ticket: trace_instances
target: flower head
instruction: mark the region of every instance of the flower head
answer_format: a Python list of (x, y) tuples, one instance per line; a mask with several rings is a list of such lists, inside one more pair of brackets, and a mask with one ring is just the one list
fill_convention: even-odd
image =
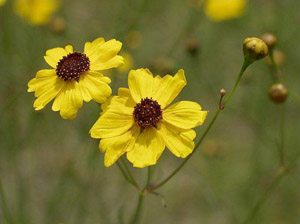
[(236, 18), (241, 17), (244, 13), (245, 8), (247, 4), (247, 0), (207, 0), (205, 3), (205, 14), (212, 20), (218, 22), (225, 20), (227, 20)]
[(6, 2), (6, 0), (0, 0), (0, 6), (3, 6)]
[(190, 154), (194, 148), (194, 140), (196, 133), (193, 129), (203, 123), (207, 115), (207, 111), (202, 111), (201, 106), (197, 103), (189, 101), (184, 101), (178, 102), (170, 106), (170, 104), (176, 97), (187, 83), (182, 69), (174, 76), (167, 75), (163, 77), (155, 76), (147, 69), (130, 70), (128, 81), (129, 88), (119, 88), (118, 96), (113, 96), (104, 104), (102, 104), (102, 112), (99, 118), (93, 126), (90, 131), (92, 138), (101, 138), (99, 146), (100, 150), (105, 153), (105, 166), (110, 166), (116, 162), (120, 156), (127, 153), (127, 159), (136, 167), (142, 168), (148, 166), (156, 164), (166, 146), (175, 156), (184, 158)]
[(14, 3), (14, 7), (15, 11), (18, 15), (26, 20), (29, 24), (34, 25), (42, 25), (47, 24), (52, 13), (56, 11), (59, 8), (60, 2), (59, 0), (16, 0)]
[(35, 110), (42, 110), (50, 101), (54, 99), (52, 107), (52, 111), (60, 111), (60, 115), (65, 119), (74, 119), (77, 115), (78, 109), (82, 107), (83, 101), (88, 102), (92, 99), (98, 103), (104, 103), (111, 94), (111, 88), (109, 87), (110, 79), (104, 76), (100, 71), (106, 70), (112, 68), (117, 67), (123, 64), (123, 57), (117, 55), (121, 48), (122, 44), (114, 39), (106, 42), (102, 37), (90, 42), (85, 43), (84, 52), (82, 53), (73, 51), (73, 47), (69, 45), (64, 48), (56, 48), (46, 51), (45, 61), (53, 68), (38, 71), (36, 77), (29, 81), (28, 86), (28, 92), (35, 92), (36, 99), (34, 103)]

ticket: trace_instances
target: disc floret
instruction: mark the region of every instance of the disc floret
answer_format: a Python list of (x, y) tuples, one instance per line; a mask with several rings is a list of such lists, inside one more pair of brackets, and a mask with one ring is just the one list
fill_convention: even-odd
[(85, 54), (77, 52), (73, 52), (75, 53), (71, 53), (66, 56), (65, 56), (59, 61), (57, 65), (56, 72), (57, 76), (64, 80), (65, 81), (70, 80), (74, 80), (79, 81), (80, 75), (90, 69), (90, 61), (88, 57)]
[(134, 108), (133, 116), (136, 123), (140, 128), (144, 129), (152, 126), (156, 128), (159, 121), (162, 120), (162, 112), (160, 104), (155, 100), (151, 98), (145, 97), (147, 98), (142, 99), (140, 103), (136, 104)]

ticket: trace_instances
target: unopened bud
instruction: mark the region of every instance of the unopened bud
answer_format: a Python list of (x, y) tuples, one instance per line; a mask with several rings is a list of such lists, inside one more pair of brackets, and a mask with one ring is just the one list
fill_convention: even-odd
[(226, 90), (225, 89), (221, 89), (219, 92), (220, 96), (222, 96), (222, 97), (226, 95)]
[(199, 45), (197, 39), (189, 39), (186, 43), (186, 49), (190, 54), (194, 56), (195, 55), (197, 54), (199, 49)]
[(254, 37), (249, 37), (251, 38), (246, 38), (243, 43), (243, 50), (245, 59), (249, 60), (251, 62), (255, 62), (253, 61), (259, 60), (267, 56), (268, 54), (268, 47), (264, 41), (258, 38)]
[(269, 90), (269, 98), (275, 103), (279, 104), (285, 102), (288, 95), (288, 91), (283, 84), (279, 83), (277, 84), (272, 85), (270, 89)]
[[(273, 51), (273, 57), (275, 62), (278, 66), (282, 66), (284, 63), (285, 59), (285, 55), (282, 51), (275, 49)], [(271, 66), (273, 64), (271, 59), (269, 58), (268, 57), (268, 62)]]
[(274, 34), (270, 33), (266, 33), (262, 35), (261, 38), (267, 45), (269, 49), (273, 48), (276, 44), (277, 40), (277, 38)]
[(55, 33), (60, 33), (64, 31), (66, 27), (66, 22), (64, 18), (62, 17), (57, 16), (53, 18), (50, 21), (49, 26), (52, 32), (53, 31)]

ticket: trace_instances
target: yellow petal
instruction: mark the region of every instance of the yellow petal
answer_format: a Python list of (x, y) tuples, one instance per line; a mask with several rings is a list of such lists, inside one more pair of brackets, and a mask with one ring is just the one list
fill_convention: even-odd
[(125, 106), (125, 107), (124, 111), (128, 111), (126, 112), (131, 115), (133, 114), (134, 107), (136, 104), (132, 98), (130, 93), (129, 89), (125, 88), (119, 88), (118, 92), (118, 96), (114, 96), (107, 99), (101, 106), (102, 111), (106, 111), (108, 108), (113, 106), (115, 107), (122, 106), (120, 107)]
[(78, 109), (82, 107), (83, 103), (83, 98), (80, 91), (78, 87), (79, 83), (72, 81), (67, 81), (64, 87), (58, 97), (57, 102), (55, 101), (52, 107), (55, 111), (59, 109), (60, 111), (60, 115), (65, 119), (75, 119), (77, 115), (78, 111)]
[(105, 77), (100, 73), (98, 73), (100, 75), (95, 75), (96, 73), (94, 72), (91, 73), (90, 71), (80, 76), (80, 78), (79, 83), (81, 92), (85, 101), (88, 102), (91, 98), (95, 101), (99, 103), (104, 103), (110, 95), (111, 95), (112, 91), (107, 82), (111, 80), (107, 77)]
[(85, 43), (84, 52), (89, 58), (93, 57), (93, 56), (97, 50), (99, 46), (100, 46), (105, 42), (104, 38), (98, 38), (92, 42), (89, 42)]
[(242, 16), (244, 13), (247, 2), (246, 0), (207, 0), (205, 3), (205, 14), (212, 20), (217, 22), (230, 19), (236, 18)]
[(73, 53), (74, 51), (73, 50), (73, 46), (71, 45), (67, 45), (66, 47), (65, 45), (65, 50), (67, 54)]
[(122, 135), (114, 137), (102, 139), (100, 142), (99, 147), (102, 152), (106, 151), (105, 156), (104, 163), (106, 167), (108, 167), (115, 163), (118, 159), (121, 156), (126, 152), (130, 151), (133, 147), (135, 143), (135, 141), (140, 131), (139, 127), (137, 126), (133, 126), (130, 130), (126, 132)]
[(148, 98), (152, 97), (152, 93), (153, 81), (154, 79), (152, 73), (147, 69), (140, 69), (136, 70), (132, 70), (129, 72), (128, 79), (128, 83), (131, 94), (136, 103), (140, 102), (142, 98), (144, 98), (148, 97)]
[(193, 139), (194, 139), (196, 135), (195, 131), (191, 129), (189, 130), (181, 130), (164, 122), (161, 123), (160, 133), (164, 140), (167, 147), (175, 156), (183, 158), (187, 157), (193, 150), (194, 148), (194, 144)]
[(160, 76), (156, 76), (154, 80), (153, 95), (153, 99), (157, 100), (163, 109), (171, 103), (177, 96), (181, 91), (186, 84), (187, 84), (184, 72), (181, 68), (175, 75), (174, 77), (167, 75), (162, 78)]
[(45, 61), (51, 66), (51, 67), (56, 68), (59, 61), (65, 56), (67, 56), (67, 52), (64, 48), (58, 47), (46, 51), (46, 56), (44, 56)]
[[(96, 45), (92, 46), (90, 50), (91, 51), (94, 53), (88, 56), (90, 60), (92, 70), (98, 70), (93, 68), (98, 68), (95, 66), (101, 66), (101, 64), (106, 62), (115, 57), (120, 50), (122, 46), (122, 43), (114, 39), (113, 39), (106, 42)], [(114, 63), (119, 61), (115, 59)], [(119, 57), (116, 59), (120, 59)]]
[(50, 76), (50, 77), (39, 78), (35, 78), (30, 81), (28, 85), (29, 87), (28, 91), (35, 91), (35, 95), (37, 98), (35, 101), (33, 107), (34, 105), (35, 110), (40, 110), (44, 108), (52, 99), (56, 97), (59, 92), (60, 92), (64, 85), (63, 81), (57, 77)]
[(124, 64), (124, 58), (121, 56), (117, 55), (112, 58), (106, 61), (106, 62), (94, 64), (91, 64), (91, 70), (101, 71), (102, 70), (106, 70), (112, 68), (118, 67)]
[(114, 107), (117, 111), (119, 107), (120, 111), (122, 108), (122, 113), (132, 116), (133, 116), (134, 106), (132, 102), (132, 99), (127, 97), (128, 98), (124, 97), (115, 96), (111, 97), (105, 102), (106, 103), (101, 104), (101, 108), (103, 112), (106, 111), (111, 108), (113, 109)]
[(30, 23), (32, 25), (43, 25), (49, 22), (50, 15), (59, 8), (59, 4), (60, 5), (58, 0), (17, 0), (13, 2), (14, 9), (17, 14), (22, 17), (26, 19), (26, 21)]
[(162, 138), (158, 133), (156, 128), (152, 127), (143, 130), (141, 134), (138, 137), (132, 150), (127, 153), (127, 159), (134, 165), (132, 166), (142, 168), (144, 167), (156, 164), (161, 155), (164, 150), (165, 146), (165, 144)]
[(92, 138), (107, 138), (112, 137), (119, 136), (123, 134), (129, 130), (134, 124), (134, 120), (132, 114), (131, 115), (125, 112), (124, 107), (119, 106), (121, 107), (112, 107), (105, 111), (96, 122), (91, 129), (90, 132)]
[[(37, 77), (29, 81), (28, 86), (28, 92), (33, 92), (40, 89), (41, 86), (47, 85), (47, 83), (50, 83), (50, 85), (53, 85), (56, 79), (57, 78), (56, 73), (54, 69), (45, 69), (37, 72), (36, 76)], [(37, 96), (40, 94), (34, 94)], [(44, 89), (46, 88), (41, 88)]]
[(201, 107), (198, 103), (189, 101), (180, 101), (169, 107), (167, 109), (163, 111), (163, 120), (179, 128), (186, 129), (190, 129), (200, 125), (203, 124), (204, 120), (205, 120), (207, 115), (207, 111), (202, 111)]

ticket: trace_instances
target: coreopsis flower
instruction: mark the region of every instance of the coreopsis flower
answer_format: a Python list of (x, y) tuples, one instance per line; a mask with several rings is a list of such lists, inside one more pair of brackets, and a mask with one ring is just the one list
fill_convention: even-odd
[(84, 52), (82, 53), (73, 51), (73, 47), (69, 45), (64, 48), (56, 48), (46, 51), (45, 61), (53, 68), (51, 69), (44, 69), (37, 72), (36, 77), (29, 81), (28, 86), (28, 92), (35, 92), (36, 99), (33, 105), (36, 111), (43, 109), (50, 101), (54, 99), (52, 107), (52, 111), (60, 111), (60, 115), (65, 119), (73, 119), (77, 117), (78, 109), (82, 107), (83, 101), (88, 102), (92, 99), (98, 103), (104, 103), (111, 94), (112, 91), (108, 84), (109, 84), (111, 80), (103, 75), (100, 71), (106, 70), (112, 68), (117, 67), (123, 64), (123, 57), (117, 55), (121, 48), (122, 43), (114, 39), (106, 42), (103, 38), (99, 38), (91, 42), (85, 43)]
[(205, 2), (205, 6), (204, 10), (206, 15), (212, 20), (218, 22), (222, 21), (236, 18), (241, 17), (244, 13), (247, 4), (247, 0), (208, 0), (206, 1)]
[(0, 0), (0, 6), (3, 6), (6, 2), (6, 0)]
[(122, 154), (127, 153), (127, 159), (136, 167), (142, 168), (148, 166), (156, 164), (166, 146), (175, 156), (183, 158), (187, 157), (194, 149), (194, 140), (196, 133), (193, 129), (203, 123), (207, 115), (207, 111), (203, 111), (201, 107), (198, 103), (189, 101), (181, 101), (171, 105), (170, 104), (176, 97), (187, 83), (183, 69), (179, 70), (175, 76), (166, 75), (165, 77), (155, 76), (147, 69), (139, 69), (129, 71), (128, 84), (130, 88), (119, 88), (118, 92), (118, 96), (113, 96), (104, 104), (102, 104), (102, 112), (99, 118), (90, 130), (91, 137), (101, 139), (99, 146), (100, 150), (105, 153), (104, 165), (108, 167), (115, 163)]
[(14, 9), (17, 14), (21, 17), (25, 19), (29, 24), (34, 25), (44, 25), (48, 23), (51, 15), (56, 11), (57, 11), (60, 5), (60, 1), (58, 0), (15, 0), (14, 5)]

